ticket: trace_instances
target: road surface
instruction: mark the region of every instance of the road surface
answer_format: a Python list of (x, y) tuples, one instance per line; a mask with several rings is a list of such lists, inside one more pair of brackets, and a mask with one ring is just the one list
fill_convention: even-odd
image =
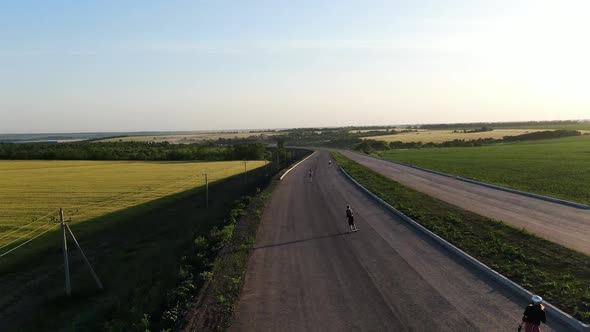
[[(353, 330), (390, 331), (514, 331), (517, 326), (526, 303), (520, 302), (501, 286), (484, 276), (465, 267), (463, 263), (380, 206), (347, 180), (334, 165), (328, 167), (329, 153), (322, 151), (304, 162), (291, 172), (276, 189), (264, 213), (231, 331), (348, 331)], [(359, 231), (349, 234), (345, 214), (346, 204), (351, 204)], [(309, 180), (308, 171), (314, 169), (312, 181)], [(565, 327), (553, 326), (554, 330), (563, 331)]]
[(590, 255), (590, 211), (486, 187), (439, 175), (345, 150), (339, 150), (343, 155), (355, 161), (404, 185), (461, 208), (493, 219), (502, 221), (517, 228), (525, 228), (530, 232), (553, 242), (585, 254)]

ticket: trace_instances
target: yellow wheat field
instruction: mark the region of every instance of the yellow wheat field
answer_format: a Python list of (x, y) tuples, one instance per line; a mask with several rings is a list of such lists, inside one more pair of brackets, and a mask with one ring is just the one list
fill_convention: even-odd
[[(66, 217), (74, 223), (83, 222), (102, 215), (154, 200), (162, 197), (204, 185), (203, 173), (207, 173), (210, 182), (226, 178), (244, 171), (244, 163), (240, 161), (208, 162), (147, 162), (125, 161), (0, 161), (0, 248), (0, 253), (11, 248), (8, 244), (17, 240), (22, 241), (33, 237), (53, 226), (52, 222), (57, 215), (55, 209), (64, 208)], [(264, 165), (264, 161), (249, 161), (246, 166), (250, 170)], [(36, 219), (45, 216), (41, 221)]]
[(458, 139), (471, 140), (481, 138), (493, 138), (498, 139), (507, 136), (514, 136), (533, 132), (542, 131), (539, 129), (499, 129), (487, 132), (467, 133), (455, 133), (451, 130), (420, 130), (417, 132), (410, 132), (391, 135), (368, 137), (364, 139), (370, 139), (381, 140), (389, 142), (397, 141), (406, 142), (439, 143)]

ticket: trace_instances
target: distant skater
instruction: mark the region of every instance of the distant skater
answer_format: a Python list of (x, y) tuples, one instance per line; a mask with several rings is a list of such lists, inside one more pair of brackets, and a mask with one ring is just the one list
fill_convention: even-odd
[(354, 222), (354, 215), (352, 210), (349, 205), (347, 205), (346, 214), (346, 215), (351, 232), (355, 232), (358, 231), (358, 230)]
[(331, 167), (332, 166), (332, 162), (330, 158), (329, 163), (329, 167)]
[(522, 319), (522, 321), (518, 328), (518, 332), (522, 331), (523, 323), (525, 332), (541, 332), (541, 327), (540, 329), (541, 322), (546, 323), (546, 319), (545, 308), (542, 304), (542, 296), (534, 295), (531, 302), (525, 309)]
[(313, 171), (310, 167), (309, 172), (309, 182), (312, 182), (313, 178)]

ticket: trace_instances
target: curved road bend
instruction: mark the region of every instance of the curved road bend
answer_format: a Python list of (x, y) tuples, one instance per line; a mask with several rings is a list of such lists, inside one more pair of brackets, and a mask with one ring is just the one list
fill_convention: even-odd
[(585, 210), (486, 187), (439, 175), (345, 150), (338, 150), (345, 156), (404, 185), (461, 208), (495, 220), (499, 220), (518, 228), (526, 228), (528, 231), (560, 245), (576, 250), (590, 256), (590, 210)]
[[(322, 151), (294, 169), (275, 190), (264, 213), (254, 252), (250, 260), (244, 286), (231, 331), (336, 331), (359, 330), (384, 331), (511, 331), (516, 329), (525, 304), (514, 299), (504, 288), (476, 272), (470, 270), (443, 249), (418, 233), (377, 204), (348, 181), (335, 166), (328, 167), (329, 153)], [(349, 234), (345, 214), (346, 203), (352, 206), (359, 232)], [(315, 170), (313, 181), (308, 181), (307, 172), (311, 167)], [(563, 327), (553, 326), (554, 330), (563, 331)]]

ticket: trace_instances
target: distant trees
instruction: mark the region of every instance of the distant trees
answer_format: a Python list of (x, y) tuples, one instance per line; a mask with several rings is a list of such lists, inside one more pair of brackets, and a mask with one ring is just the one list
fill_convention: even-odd
[[(273, 139), (277, 140), (283, 138), (288, 141), (291, 146), (316, 146), (339, 147), (349, 147), (362, 141), (359, 137), (366, 134), (364, 133), (352, 133), (346, 128), (322, 128), (312, 129), (307, 128), (303, 129), (293, 129)], [(388, 133), (385, 131), (378, 131), (379, 135), (384, 135)]]
[(493, 128), (485, 126), (480, 127), (482, 128), (471, 129), (455, 130), (453, 130), (453, 133), (473, 133), (484, 132), (493, 131)]
[(421, 125), (419, 129), (440, 130), (471, 129), (480, 128), (484, 126), (489, 127), (493, 126), (495, 128), (550, 128), (554, 127), (559, 128), (559, 126), (571, 126), (580, 125), (581, 122), (573, 120), (560, 120), (558, 121), (536, 121), (514, 122), (504, 122), (488, 123), (484, 122), (476, 123), (465, 123), (443, 124), (429, 124)]
[[(436, 147), (470, 147), (498, 143), (557, 138), (582, 135), (579, 131), (569, 130), (539, 131), (516, 136), (507, 136), (501, 139), (483, 138), (472, 140), (457, 139), (450, 141), (439, 143), (405, 142), (397, 141), (388, 143), (384, 141), (371, 139), (361, 139), (358, 133), (352, 133), (342, 128), (319, 131), (306, 129), (296, 130), (273, 138), (277, 143), (277, 148), (270, 152), (266, 149), (266, 144), (260, 143), (245, 142), (241, 140), (228, 140), (194, 144), (171, 144), (167, 142), (156, 143), (150, 142), (82, 142), (60, 143), (27, 143), (23, 144), (5, 143), (0, 143), (0, 159), (33, 159), (56, 160), (172, 160), (176, 161), (191, 160), (213, 161), (222, 160), (259, 160), (263, 159), (284, 161), (288, 156), (285, 148), (287, 140), (291, 145), (323, 146), (328, 147), (351, 148), (368, 153), (375, 151), (381, 151), (391, 149), (406, 149)], [(483, 125), (479, 130), (487, 130), (492, 129)], [(387, 133), (385, 130), (373, 134)], [(389, 134), (401, 132), (392, 130)]]
[(234, 150), (232, 152), (233, 158), (231, 159), (238, 160), (248, 159), (251, 160), (260, 160), (264, 159), (265, 155), (265, 148), (263, 144), (258, 143), (256, 144), (236, 144), (227, 148)]
[(573, 130), (555, 130), (553, 131), (543, 131), (533, 132), (515, 136), (505, 136), (503, 139), (504, 142), (509, 142), (531, 140), (552, 139), (566, 137), (579, 136), (583, 134), (579, 131)]
[(16, 144), (8, 143), (0, 144), (0, 159), (26, 159), (61, 160), (173, 160), (177, 161), (184, 160), (202, 160), (206, 161), (227, 160), (241, 160), (245, 159), (256, 160), (263, 159), (265, 154), (265, 145), (260, 143), (244, 143), (229, 145), (216, 145), (211, 143), (203, 144), (182, 144), (176, 145), (165, 142), (160, 143), (138, 142), (77, 142), (75, 143), (38, 143)]
[(372, 140), (363, 140), (362, 142), (357, 145), (356, 145), (355, 149), (359, 151), (361, 151), (365, 153), (369, 153), (376, 150), (377, 151), (381, 151), (390, 149), (389, 145), (388, 143), (384, 141)]

